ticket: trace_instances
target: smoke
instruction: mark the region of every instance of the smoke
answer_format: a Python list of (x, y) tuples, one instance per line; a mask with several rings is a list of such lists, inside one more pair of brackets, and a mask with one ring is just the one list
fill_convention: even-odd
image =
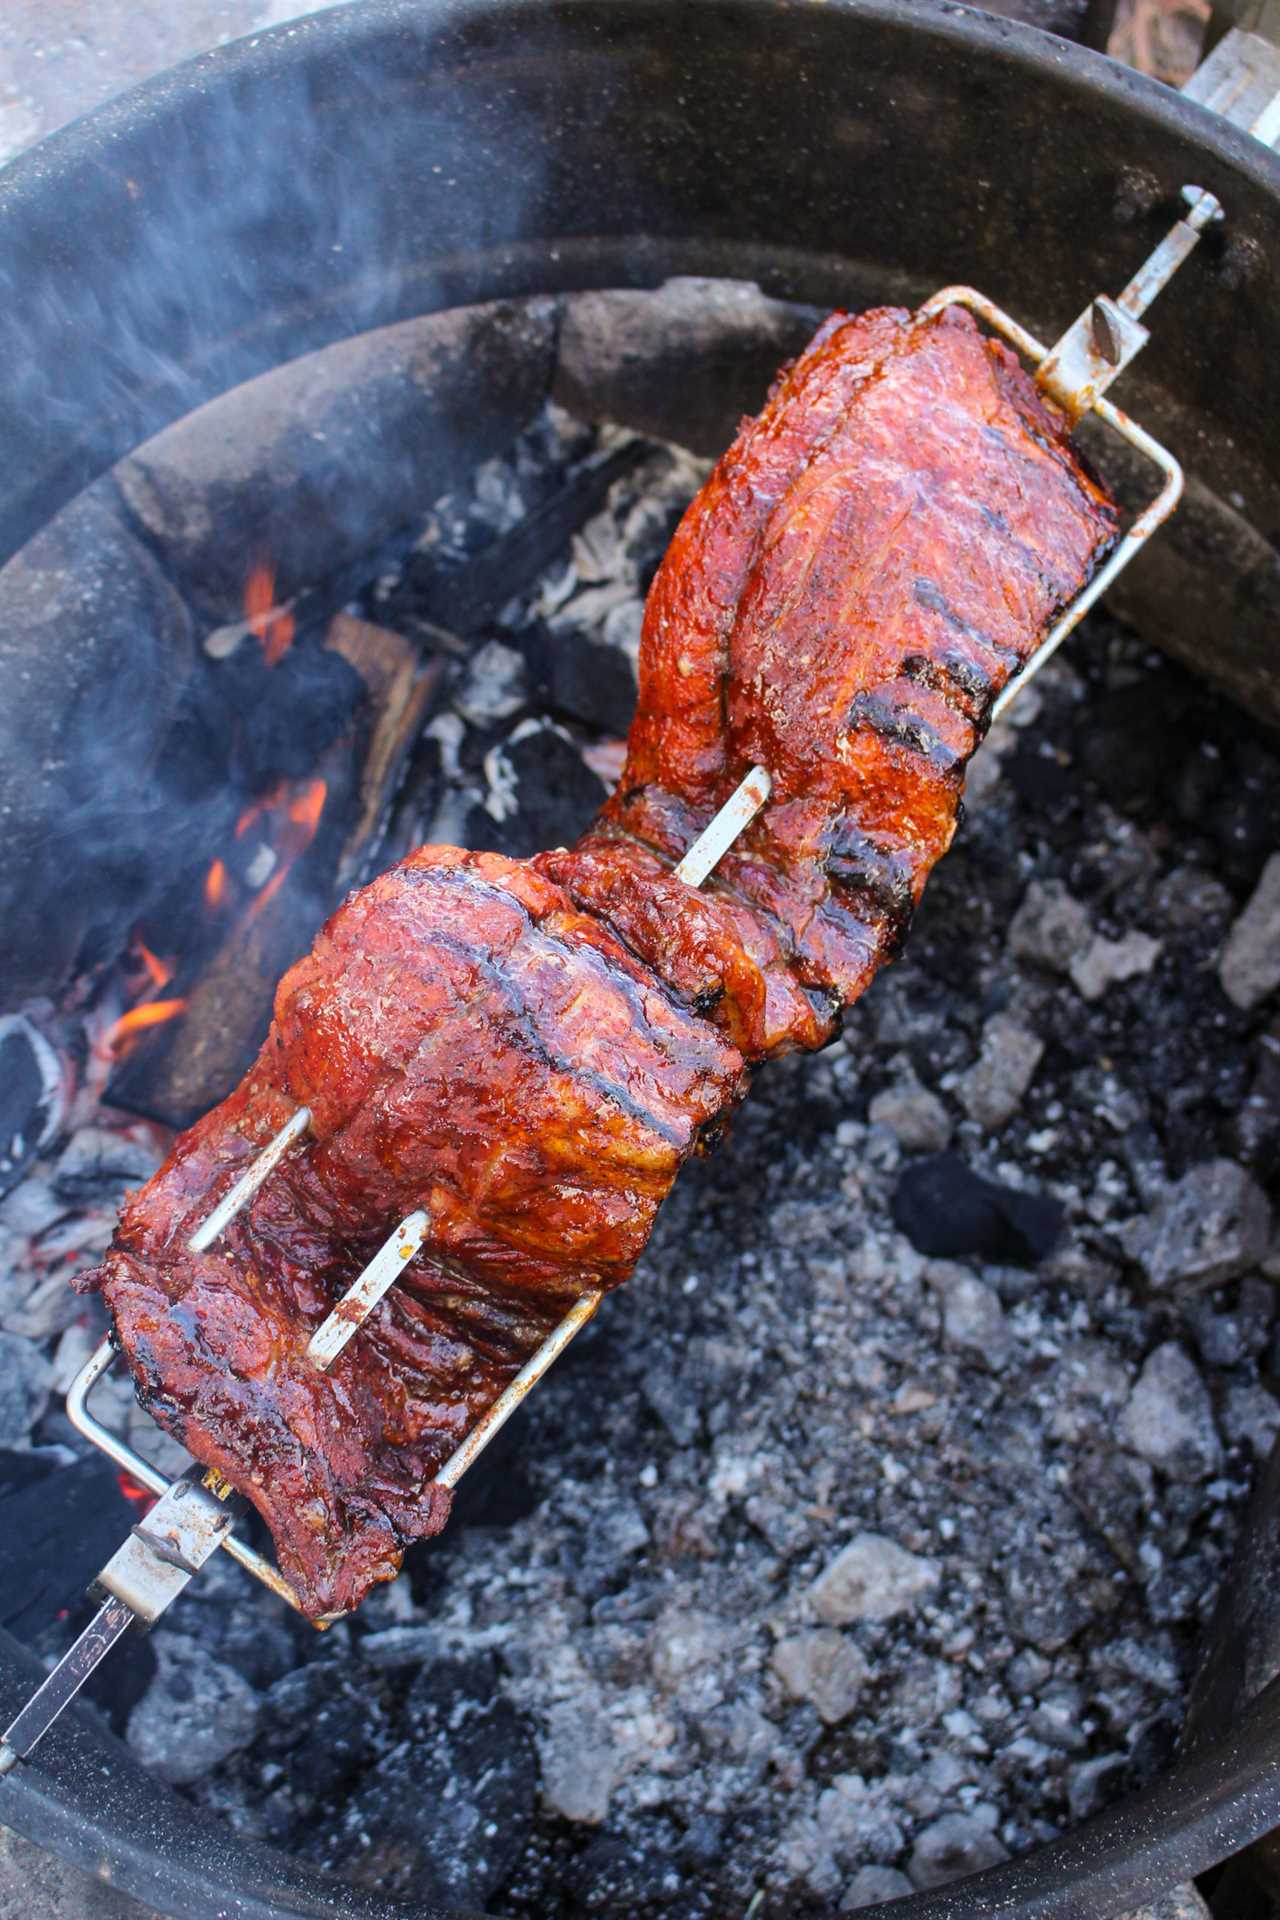
[(72, 494), (164, 425), (250, 377), (341, 338), (457, 302), (522, 239), (527, 209), (538, 200), (544, 159), (534, 118), (518, 123), (496, 92), (457, 83), (472, 48), (448, 15), (386, 0), (374, 7), (341, 7), (243, 40), (150, 83), (59, 133), (0, 173), (0, 430), (8, 461), (0, 503), (0, 557), (11, 553)]
[[(199, 647), (204, 630), (239, 610), (229, 604), (262, 543), (286, 548), (282, 595), (362, 552), (519, 430), (549, 383), (555, 320), (548, 302), (530, 328), (523, 314), (457, 324), (438, 353), (399, 336), (395, 323), (449, 306), (519, 237), (541, 181), (534, 127), (517, 134), (496, 96), (478, 106), (457, 81), (466, 46), (439, 15), (393, 0), (284, 24), (161, 77), (55, 136), (0, 172), (0, 553), (16, 552), (73, 496), (159, 429), (226, 393), (226, 427), (211, 406), (195, 439), (206, 465), (184, 491), (162, 438), (132, 468), (134, 483), (100, 481), (0, 574), (0, 915), (6, 927), (0, 1003), (59, 988), (74, 965), (109, 957), (135, 921), (189, 868), (199, 871), (254, 776), (241, 762), (246, 729), (233, 703), (265, 696), (227, 687)], [(315, 378), (308, 355), (371, 329), (385, 330), (346, 367), (351, 380)], [(237, 403), (236, 389), (283, 364), (294, 389)], [(289, 671), (301, 713), (309, 697), (297, 685), (306, 651)]]

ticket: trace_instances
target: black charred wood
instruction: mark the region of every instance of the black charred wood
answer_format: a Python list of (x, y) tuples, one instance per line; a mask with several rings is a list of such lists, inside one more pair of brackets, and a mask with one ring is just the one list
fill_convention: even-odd
[(25, 1641), (47, 1628), (64, 1612), (80, 1603), (87, 1587), (141, 1514), (123, 1494), (114, 1468), (102, 1457), (95, 1455), (31, 1474), (31, 1454), (0, 1456), (0, 1624)]
[(974, 1172), (957, 1153), (945, 1152), (912, 1162), (902, 1172), (892, 1203), (894, 1222), (920, 1253), (937, 1258), (979, 1257), (1020, 1266), (1033, 1266), (1048, 1256), (1059, 1238), (1064, 1216), (1060, 1203), (1047, 1194), (1016, 1189), (989, 1180)]
[(636, 440), (576, 472), (555, 495), (526, 515), (515, 527), (458, 564), (445, 568), (432, 555), (412, 555), (406, 566), (406, 586), (412, 590), (414, 611), (433, 624), (465, 637), (478, 633), (511, 598), (524, 591), (563, 553), (573, 534), (603, 505), (613, 483), (636, 467), (649, 450)]

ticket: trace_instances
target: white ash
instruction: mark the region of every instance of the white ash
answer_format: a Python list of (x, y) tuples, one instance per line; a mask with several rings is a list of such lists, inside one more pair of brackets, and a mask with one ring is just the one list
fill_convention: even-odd
[(1034, 961), (1058, 972), (1067, 973), (1090, 939), (1091, 929), (1088, 912), (1080, 902), (1073, 898), (1062, 883), (1032, 881), (1009, 927), (1008, 940), (1010, 952), (1017, 958)]
[(479, 726), (486, 726), (510, 718), (521, 711), (527, 700), (524, 661), (522, 655), (495, 639), (486, 642), (473, 657), (467, 677), (453, 697), (455, 707), (463, 719)]
[(998, 1372), (1009, 1359), (1014, 1337), (996, 1289), (956, 1262), (932, 1261), (925, 1270), (925, 1277), (942, 1301), (943, 1314), (942, 1333), (945, 1345), (969, 1355), (977, 1364)]
[(1119, 1230), (1125, 1251), (1140, 1264), (1154, 1288), (1213, 1287), (1255, 1269), (1271, 1245), (1272, 1213), (1267, 1197), (1256, 1180), (1233, 1160), (1215, 1159), (1191, 1168), (1181, 1180), (1158, 1191), (1147, 1210)]
[(830, 1628), (817, 1628), (781, 1639), (772, 1652), (771, 1665), (792, 1698), (811, 1703), (825, 1723), (836, 1726), (851, 1715), (868, 1677), (868, 1665), (850, 1638)]
[(1078, 991), (1088, 1001), (1097, 1001), (1115, 984), (1148, 973), (1159, 957), (1162, 942), (1134, 929), (1115, 941), (1100, 935), (1094, 937), (1084, 951), (1075, 954), (1069, 963), (1069, 974)]
[(1030, 1086), (1045, 1048), (1042, 1041), (1013, 1015), (1001, 1014), (994, 1016), (983, 1030), (978, 1058), (958, 1083), (958, 1093), (969, 1116), (990, 1132), (1000, 1131), (1017, 1111)]
[(901, 1069), (900, 1077), (873, 1097), (867, 1110), (871, 1124), (887, 1128), (904, 1149), (925, 1152), (940, 1151), (950, 1143), (953, 1123), (945, 1105), (938, 1095), (919, 1082), (906, 1055), (894, 1064)]
[(143, 1763), (171, 1785), (189, 1785), (248, 1745), (256, 1729), (260, 1710), (257, 1693), (236, 1670), (212, 1657), (198, 1640), (164, 1625), (155, 1630), (151, 1644), (159, 1662), (156, 1679), (130, 1715), (127, 1740)]
[(1219, 959), (1218, 970), (1223, 989), (1236, 1006), (1249, 1011), (1280, 986), (1280, 852), (1271, 856), (1244, 910), (1234, 924)]
[(831, 1625), (847, 1625), (860, 1620), (882, 1622), (914, 1610), (937, 1585), (941, 1574), (936, 1563), (907, 1551), (895, 1541), (878, 1534), (860, 1532), (823, 1572), (811, 1590), (810, 1599), (817, 1614)]
[(1168, 1342), (1156, 1349), (1148, 1359), (1120, 1418), (1119, 1433), (1123, 1443), (1176, 1481), (1205, 1479), (1219, 1469), (1222, 1457), (1210, 1395), (1191, 1358), (1176, 1343)]

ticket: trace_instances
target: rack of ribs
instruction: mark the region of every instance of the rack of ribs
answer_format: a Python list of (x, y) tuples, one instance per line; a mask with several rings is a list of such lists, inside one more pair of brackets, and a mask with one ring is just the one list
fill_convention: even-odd
[[(450, 1497), (439, 1468), (573, 1302), (628, 1278), (682, 1162), (714, 1141), (762, 1061), (830, 1041), (845, 1009), (900, 947), (928, 873), (953, 836), (966, 762), (983, 735), (995, 697), (1086, 582), (1116, 535), (1116, 512), (1015, 357), (952, 307), (928, 316), (893, 310), (830, 317), (721, 460), (684, 517), (648, 596), (641, 650), (639, 701), (621, 784), (578, 845), (523, 861), (427, 846), (345, 902), (280, 986), (263, 1052), (236, 1093), (182, 1136), (149, 1185), (129, 1197), (104, 1264), (81, 1283), (101, 1289), (144, 1407), (194, 1454), (252, 1500), (270, 1527), (281, 1569), (312, 1618), (342, 1614), (398, 1569), (406, 1544), (444, 1526)], [(393, 1226), (410, 1209), (423, 1217), (421, 1251), (331, 1367), (317, 1367), (307, 1344)], [(698, 890), (674, 868), (750, 767), (770, 771), (771, 800)], [(300, 1105), (310, 1109), (310, 1132), (211, 1247), (190, 1248), (201, 1221)]]

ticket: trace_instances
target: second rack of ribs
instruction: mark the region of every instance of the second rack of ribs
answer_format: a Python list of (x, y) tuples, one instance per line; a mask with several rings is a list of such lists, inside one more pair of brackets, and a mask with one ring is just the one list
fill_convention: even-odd
[[(406, 1543), (443, 1527), (450, 1499), (433, 1474), (576, 1297), (627, 1279), (683, 1160), (716, 1136), (762, 1061), (832, 1039), (845, 1009), (900, 947), (927, 876), (954, 833), (964, 769), (998, 695), (1113, 542), (1116, 513), (1015, 358), (955, 309), (925, 318), (894, 309), (831, 317), (748, 422), (687, 511), (649, 594), (642, 637), (639, 701), (620, 787), (577, 846), (524, 861), (428, 846), (348, 900), (280, 985), (269, 1039), (239, 1090), (181, 1137), (153, 1181), (129, 1199), (105, 1263), (84, 1282), (102, 1289), (143, 1402), (161, 1425), (252, 1499), (270, 1526), (281, 1568), (315, 1618), (348, 1610), (399, 1566)], [(310, 1336), (400, 1216), (421, 1207), (429, 1218), (422, 1254), (327, 1373), (306, 1358)], [(770, 769), (772, 800), (697, 892), (671, 870), (752, 764)], [(210, 1251), (191, 1254), (188, 1236), (271, 1135), (305, 1102), (313, 1130)]]

